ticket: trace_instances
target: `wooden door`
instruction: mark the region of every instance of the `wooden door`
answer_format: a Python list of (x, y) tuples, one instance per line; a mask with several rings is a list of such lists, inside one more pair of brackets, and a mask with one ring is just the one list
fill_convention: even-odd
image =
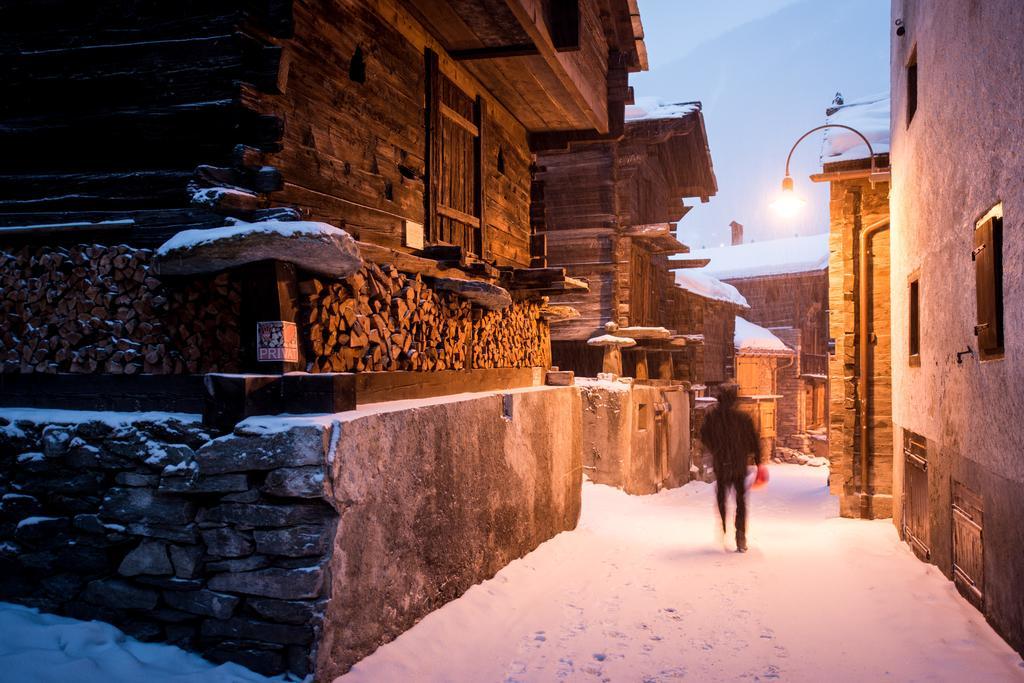
[(980, 610), (983, 610), (984, 594), (983, 513), (981, 496), (959, 482), (954, 482), (953, 493), (953, 563), (954, 581), (960, 593)]
[(930, 556), (928, 540), (928, 499), (927, 448), (925, 438), (912, 432), (904, 430), (904, 491), (903, 534), (906, 541), (921, 559), (928, 560)]
[(429, 242), (435, 245), (454, 245), (462, 248), (466, 254), (487, 258), (489, 249), (486, 243), (485, 193), (483, 165), (483, 128), (485, 105), (483, 98), (472, 98), (440, 71), (436, 54), (428, 49), (426, 53), (427, 75), (427, 161), (428, 171), (426, 199), (426, 230)]

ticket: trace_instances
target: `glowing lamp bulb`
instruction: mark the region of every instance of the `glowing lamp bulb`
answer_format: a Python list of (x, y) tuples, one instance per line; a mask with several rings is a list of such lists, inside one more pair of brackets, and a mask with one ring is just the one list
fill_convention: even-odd
[(782, 186), (782, 191), (778, 199), (771, 205), (777, 212), (786, 217), (790, 217), (799, 212), (806, 203), (803, 199), (796, 195), (794, 191), (793, 179), (788, 175), (783, 179)]

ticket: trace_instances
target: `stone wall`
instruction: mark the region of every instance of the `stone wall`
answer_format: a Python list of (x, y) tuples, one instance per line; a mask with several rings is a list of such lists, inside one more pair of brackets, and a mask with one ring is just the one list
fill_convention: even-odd
[[(1024, 53), (1006, 38), (1024, 33), (1024, 4), (1011, 0), (965, 3), (954, 0), (898, 0), (892, 3), (893, 20), (901, 18), (908, 31), (891, 45), (893, 191), (892, 195), (893, 415), (894, 425), (925, 437), (927, 444), (927, 542), (931, 561), (951, 579), (954, 556), (953, 490), (963, 486), (979, 497), (982, 510), (983, 610), (986, 617), (1017, 651), (1024, 653), (1024, 516), (1020, 513), (1024, 487), (1024, 433), (1019, 424), (1024, 411), (1024, 241), (1020, 240), (1024, 200), (1024, 128), (1007, 122), (1020, 121), (1020, 92), (1024, 84)], [(1003, 356), (982, 360), (978, 357), (975, 263), (972, 259), (975, 223), (999, 202), (1003, 210), (1002, 279), (1004, 347)], [(910, 277), (919, 277), (920, 363), (911, 365), (908, 348), (909, 284)], [(907, 122), (906, 65), (916, 51), (919, 96), (913, 120)], [(901, 509), (904, 484), (902, 438), (894, 446), (896, 513)], [(956, 354), (970, 347), (974, 350), (958, 363)], [(941, 96), (955, 83), (956, 97)]]
[(583, 467), (589, 479), (596, 483), (618, 487), (631, 494), (642, 495), (685, 484), (690, 479), (690, 408), (688, 395), (680, 386), (658, 387), (616, 381), (578, 380), (583, 402)]
[(233, 660), (267, 675), (287, 671), (329, 680), (448, 601), (559, 532), (575, 527), (580, 509), (581, 406), (577, 389), (565, 387), (463, 395), (416, 402), (398, 401), (325, 417), (251, 418), (236, 426), (233, 433), (215, 439), (190, 415), (0, 409), (0, 598), (79, 618), (105, 620), (144, 640), (171, 642), (216, 661)]
[(872, 187), (866, 178), (832, 182), (830, 191), (829, 332), (835, 343), (835, 353), (829, 357), (829, 456), (831, 464), (830, 491), (840, 497), (841, 515), (855, 517), (889, 517), (892, 513), (892, 448), (890, 342), (891, 321), (890, 316), (888, 231), (883, 231), (872, 239), (872, 262), (878, 266), (870, 271), (872, 307), (871, 331), (878, 335), (870, 350), (871, 395), (874, 413), (870, 418), (872, 427), (871, 458), (867, 481), (868, 496), (862, 495), (857, 378), (860, 371), (858, 356), (859, 311), (858, 302), (859, 235), (862, 229), (889, 215), (889, 184), (881, 181)]
[(777, 362), (775, 392), (782, 397), (777, 400), (776, 429), (778, 445), (791, 446), (795, 436), (804, 430), (803, 409), (803, 381), (800, 377), (799, 359), (803, 350), (801, 330), (789, 327), (771, 328), (772, 332), (797, 354), (794, 358), (779, 358)]
[(303, 676), (310, 669), (327, 592), (326, 565), (338, 515), (323, 495), (324, 430), (310, 427), (277, 436), (231, 435), (213, 440), (194, 416), (2, 409), (0, 439), (0, 550), (0, 597), (83, 619), (97, 619), (115, 624), (141, 640), (170, 642), (216, 661), (232, 660), (268, 675), (288, 670)]

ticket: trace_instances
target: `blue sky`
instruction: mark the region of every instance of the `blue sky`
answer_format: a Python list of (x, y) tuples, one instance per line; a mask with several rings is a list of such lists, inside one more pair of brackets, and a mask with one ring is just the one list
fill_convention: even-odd
[(823, 232), (828, 228), (827, 186), (810, 182), (806, 177), (819, 168), (820, 133), (802, 143), (794, 156), (794, 175), (799, 193), (809, 202), (800, 216), (783, 220), (767, 206), (776, 196), (789, 147), (803, 132), (824, 122), (824, 111), (839, 90), (848, 102), (888, 90), (889, 38), (889, 0), (639, 0), (651, 70), (630, 76), (638, 98), (652, 96), (671, 101), (701, 100), (720, 193), (707, 204), (698, 204), (679, 224), (680, 239), (696, 248), (728, 242), (728, 223), (733, 219), (745, 224), (747, 239), (764, 240)]

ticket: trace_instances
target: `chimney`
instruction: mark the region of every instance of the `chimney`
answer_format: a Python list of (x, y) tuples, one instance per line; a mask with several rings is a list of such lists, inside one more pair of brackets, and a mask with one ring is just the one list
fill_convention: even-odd
[(732, 237), (731, 242), (733, 246), (743, 244), (743, 225), (733, 220), (730, 224)]

